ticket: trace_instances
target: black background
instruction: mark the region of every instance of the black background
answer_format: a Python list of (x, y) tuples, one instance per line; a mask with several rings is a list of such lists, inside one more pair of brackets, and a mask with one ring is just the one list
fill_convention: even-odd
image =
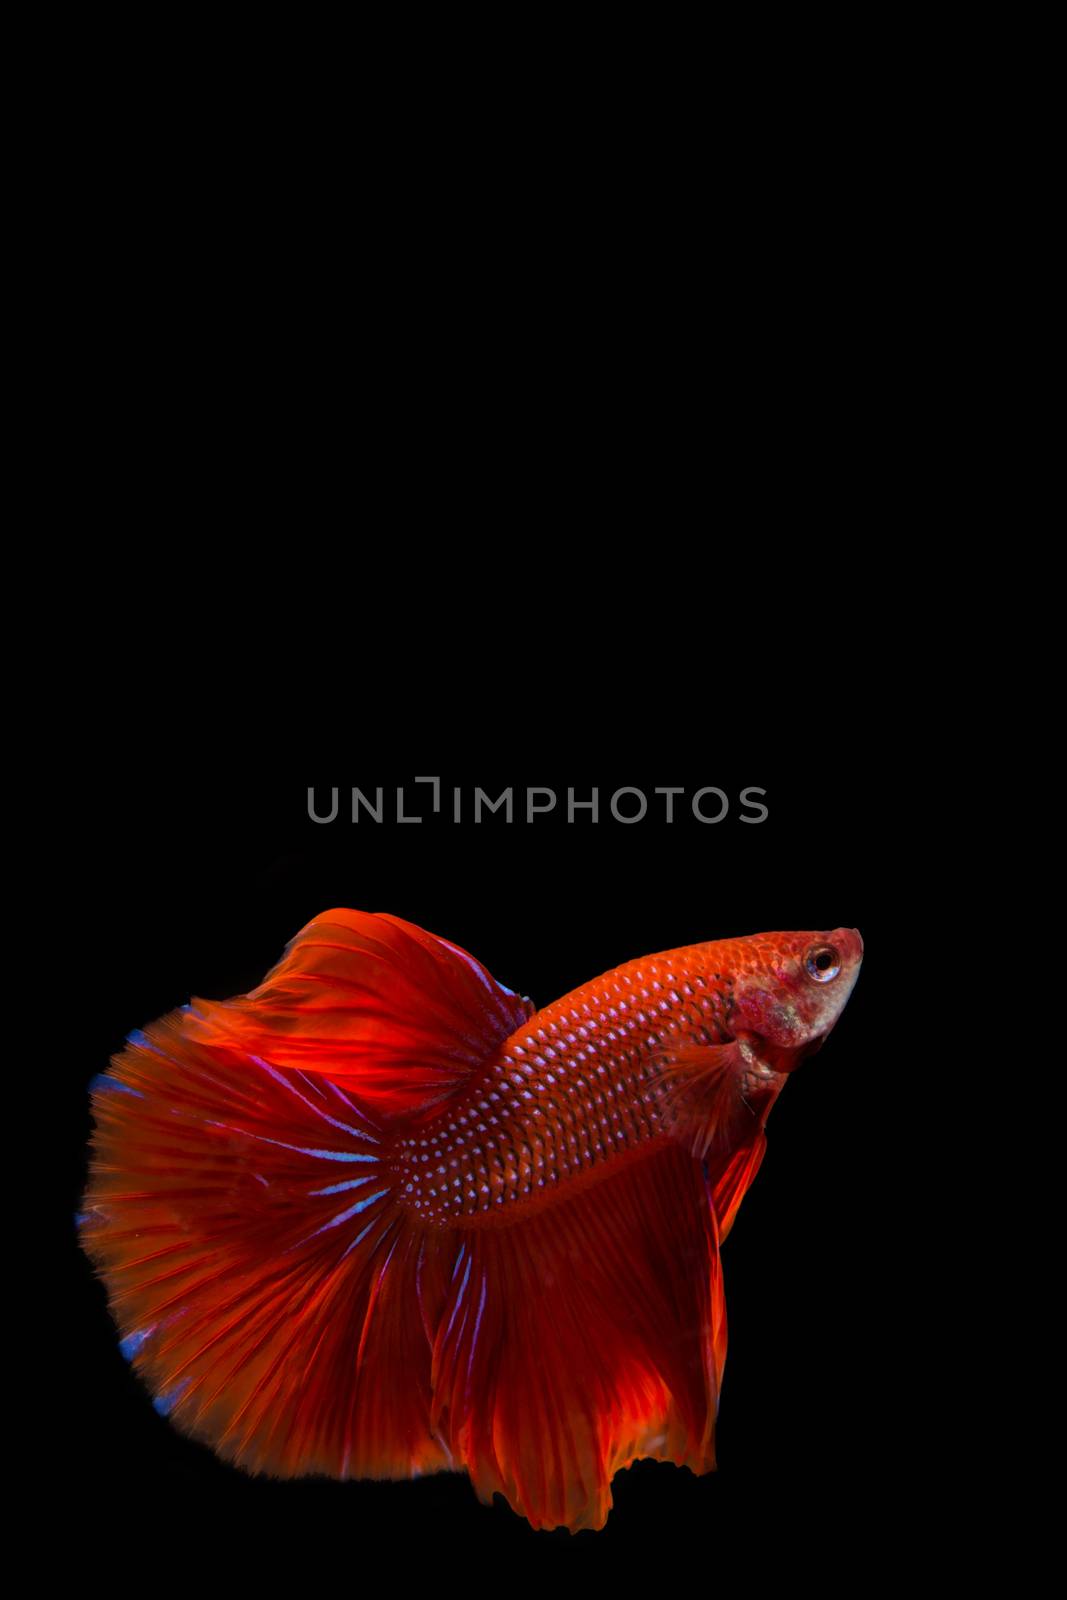
[[(286, 772), (235, 733), (232, 749), (199, 761), (131, 756), (124, 774), (78, 794), (79, 888), (71, 937), (78, 942), (77, 1021), (61, 1058), (66, 1163), (63, 1358), (64, 1515), (94, 1526), (102, 1515), (120, 1518), (125, 1561), (210, 1557), (212, 1578), (248, 1572), (251, 1560), (353, 1583), (368, 1552), (413, 1577), (425, 1564), (458, 1580), (483, 1558), (487, 1573), (544, 1571), (608, 1578), (650, 1555), (667, 1580), (679, 1564), (712, 1590), (725, 1572), (787, 1577), (801, 1560), (866, 1581), (897, 1551), (918, 1517), (909, 1470), (918, 1405), (901, 1378), (901, 1351), (909, 1339), (909, 1226), (900, 1209), (901, 1128), (909, 1116), (896, 1020), (923, 910), (917, 898), (916, 830), (876, 764), (783, 778), (757, 765), (731, 773), (714, 761), (672, 770), (667, 759), (603, 769), (518, 765), (471, 756), (438, 763), (425, 750)], [(219, 999), (253, 986), (307, 919), (334, 904), (397, 913), (470, 949), (503, 982), (543, 1004), (630, 957), (697, 941), (770, 929), (859, 927), (866, 962), (851, 1001), (826, 1048), (795, 1075), (772, 1113), (767, 1158), (723, 1250), (730, 1343), (718, 1430), (719, 1472), (702, 1479), (664, 1464), (643, 1463), (617, 1476), (608, 1527), (596, 1534), (534, 1533), (502, 1503), (481, 1508), (465, 1478), (448, 1474), (406, 1484), (256, 1481), (221, 1463), (159, 1418), (119, 1351), (102, 1289), (76, 1245), (72, 1221), (85, 1179), (89, 1083), (131, 1030), (198, 995)], [(418, 825), (346, 821), (347, 788), (406, 785), (408, 810), (429, 813), (429, 790), (412, 779), (433, 772), (465, 791), (516, 789), (516, 821), (487, 816), (478, 827), (433, 816)], [(684, 796), (669, 827), (655, 785), (721, 786), (734, 800), (729, 818), (712, 827), (694, 822)], [(606, 800), (621, 785), (639, 786), (651, 799), (648, 818), (628, 826), (611, 820)], [(602, 821), (562, 821), (566, 787), (600, 790)], [(556, 788), (562, 807), (530, 825), (520, 819), (526, 783)], [(316, 783), (321, 805), (335, 782), (342, 790), (341, 817), (327, 826), (308, 820), (307, 787)], [(746, 784), (764, 786), (770, 817), (758, 826), (741, 824), (737, 796)]]

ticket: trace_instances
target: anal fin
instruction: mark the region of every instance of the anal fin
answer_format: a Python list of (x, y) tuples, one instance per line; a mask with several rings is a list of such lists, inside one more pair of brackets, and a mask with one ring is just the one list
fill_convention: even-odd
[(608, 1518), (613, 1473), (641, 1456), (672, 1460), (701, 1474), (714, 1466), (713, 1434), (726, 1337), (716, 1222), (701, 1166), (681, 1147), (665, 1140), (651, 1153), (586, 1190), (514, 1223), (466, 1231), (441, 1313), (432, 1366), (432, 1426), (448, 1443), (456, 1465), (465, 1467), (483, 1501), (498, 1492), (535, 1527), (598, 1528)]

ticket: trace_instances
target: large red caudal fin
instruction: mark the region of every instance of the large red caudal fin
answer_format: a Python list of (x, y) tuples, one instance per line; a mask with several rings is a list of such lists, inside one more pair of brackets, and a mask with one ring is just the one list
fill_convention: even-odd
[(587, 1190), (514, 1225), (469, 1232), (430, 1320), (438, 1327), (433, 1356), (433, 1424), (486, 1501), (497, 1491), (535, 1527), (599, 1528), (609, 1515), (613, 1473), (638, 1457), (664, 1458), (702, 1473), (714, 1467), (713, 1433), (727, 1331), (714, 1214), (700, 1164), (678, 1146), (666, 1145)]
[(447, 1465), (447, 1456), (428, 1434), (430, 1349), (414, 1314), (417, 1240), (395, 1203), (381, 1158), (381, 1130), (344, 1091), (323, 1078), (248, 1060), (223, 1046), (190, 1042), (180, 1012), (147, 1028), (93, 1087), (94, 1153), (80, 1224), (82, 1242), (103, 1275), (125, 1353), (154, 1394), (156, 1409), (248, 1471), (401, 1477)]
[(282, 961), (253, 993), (225, 1003), (196, 1002), (137, 1033), (92, 1091), (95, 1126), (90, 1180), (79, 1221), (82, 1240), (104, 1279), (125, 1352), (153, 1391), (157, 1408), (226, 1457), (254, 1471), (397, 1477), (448, 1465), (447, 1453), (429, 1433), (431, 1337), (418, 1316), (416, 1286), (422, 1232), (396, 1201), (384, 1152), (392, 1119), (428, 1116), (529, 1014), (532, 1006), (499, 985), (463, 950), (396, 918), (342, 910), (320, 915), (292, 941)]

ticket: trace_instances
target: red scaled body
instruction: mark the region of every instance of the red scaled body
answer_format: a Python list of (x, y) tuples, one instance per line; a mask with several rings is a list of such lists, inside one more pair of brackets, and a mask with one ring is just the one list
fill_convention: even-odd
[(81, 1224), (83, 1240), (105, 1279), (125, 1350), (176, 1423), (250, 1471), (401, 1477), (437, 1469), (466, 1470), (484, 1500), (499, 1491), (536, 1526), (601, 1527), (610, 1508), (613, 1472), (644, 1455), (709, 1470), (726, 1338), (718, 1247), (763, 1156), (765, 1118), (789, 1071), (825, 1039), (849, 995), (863, 951), (855, 931), (765, 935), (696, 945), (627, 963), (536, 1013), (458, 947), (392, 917), (337, 910), (315, 918), (256, 992), (228, 1003), (197, 1002), (137, 1035), (94, 1089), (94, 1161)]

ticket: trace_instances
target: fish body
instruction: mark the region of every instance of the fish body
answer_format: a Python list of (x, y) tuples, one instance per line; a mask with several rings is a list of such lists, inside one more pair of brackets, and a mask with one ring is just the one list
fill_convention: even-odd
[(282, 1476), (406, 1477), (437, 1470), (465, 1470), (483, 1501), (499, 1492), (535, 1526), (602, 1527), (615, 1470), (648, 1455), (709, 1471), (727, 1336), (719, 1248), (763, 1156), (766, 1118), (790, 1071), (824, 1042), (857, 978), (863, 945), (856, 931), (772, 934), (698, 944), (627, 962), (537, 1012), (459, 947), (394, 917), (335, 909), (307, 924), (259, 988), (228, 1003), (196, 1001), (136, 1034), (94, 1089), (94, 1157), (80, 1224), (83, 1241), (105, 1281), (124, 1347), (166, 1415), (241, 1467)]

